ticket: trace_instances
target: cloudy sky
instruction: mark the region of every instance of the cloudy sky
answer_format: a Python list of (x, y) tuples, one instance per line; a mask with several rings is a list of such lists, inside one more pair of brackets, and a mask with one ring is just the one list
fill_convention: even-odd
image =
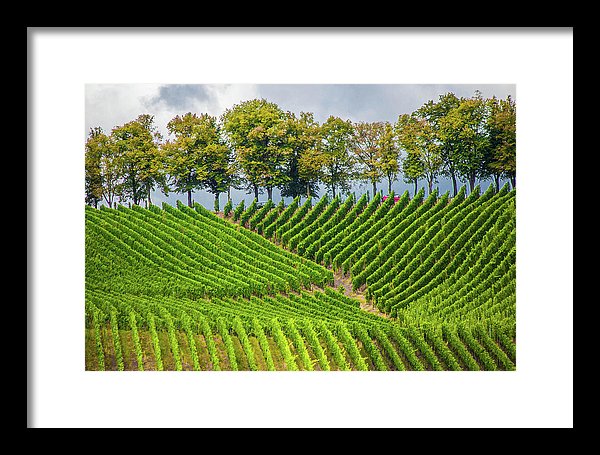
[[(411, 113), (429, 100), (437, 100), (440, 95), (451, 91), (459, 97), (471, 97), (477, 89), (486, 97), (505, 98), (509, 95), (516, 100), (516, 85), (465, 84), (457, 85), (358, 84), (348, 85), (298, 84), (215, 84), (211, 85), (191, 84), (87, 84), (85, 95), (85, 135), (93, 127), (101, 126), (106, 133), (144, 113), (154, 115), (156, 124), (164, 136), (169, 136), (165, 126), (174, 117), (188, 112), (205, 113), (218, 117), (228, 108), (243, 101), (256, 98), (264, 98), (277, 104), (281, 109), (295, 113), (312, 112), (318, 122), (322, 123), (331, 115), (354, 121), (386, 121), (395, 122), (400, 114)], [(178, 199), (185, 200), (185, 195), (171, 194), (167, 197), (159, 193), (152, 195), (154, 203), (166, 201), (172, 204)], [(201, 190), (194, 195), (194, 200), (212, 209), (212, 196)], [(240, 191), (232, 191), (233, 201), (235, 205), (243, 198), (249, 204), (253, 196)], [(392, 186), (395, 192), (413, 191), (413, 186), (405, 183), (401, 179)], [(353, 189), (358, 193), (366, 191), (371, 186), (357, 183)], [(437, 186), (443, 191), (451, 189), (450, 183), (442, 179)], [(279, 193), (274, 191), (275, 203), (280, 199)]]

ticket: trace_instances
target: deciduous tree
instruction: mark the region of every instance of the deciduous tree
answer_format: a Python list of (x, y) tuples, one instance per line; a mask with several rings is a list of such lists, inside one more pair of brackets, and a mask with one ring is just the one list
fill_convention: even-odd
[(387, 178), (388, 184), (388, 195), (392, 190), (392, 184), (400, 170), (399, 148), (396, 139), (392, 124), (389, 122), (384, 122), (384, 128), (378, 144), (380, 155), (380, 164), (382, 173)]
[(455, 197), (458, 192), (458, 181), (459, 177), (457, 167), (459, 151), (459, 136), (460, 130), (455, 123), (445, 121), (446, 116), (460, 105), (460, 101), (453, 92), (449, 92), (439, 96), (438, 102), (429, 101), (416, 111), (419, 116), (427, 120), (435, 133), (435, 139), (438, 144), (443, 163), (441, 174), (451, 178), (453, 187), (453, 193)]
[(111, 137), (118, 154), (122, 160), (123, 174), (122, 197), (131, 198), (136, 206), (144, 199), (151, 205), (151, 191), (158, 185), (166, 192), (166, 175), (164, 171), (164, 163), (163, 156), (159, 149), (160, 134), (154, 125), (154, 117), (148, 114), (141, 114), (138, 118), (112, 130)]
[(280, 187), (282, 196), (294, 198), (298, 196), (318, 196), (318, 184), (320, 177), (320, 166), (312, 166), (316, 163), (312, 160), (320, 138), (320, 125), (315, 121), (312, 113), (301, 112), (298, 118), (292, 112), (287, 112), (285, 121), (281, 125), (286, 138), (284, 146), (287, 150), (287, 159), (285, 170), (289, 180)]
[(227, 192), (234, 181), (235, 177), (235, 168), (233, 161), (233, 155), (230, 148), (225, 144), (219, 142), (207, 145), (200, 154), (200, 161), (198, 169), (197, 177), (203, 187), (209, 192), (214, 195), (215, 201), (214, 206), (219, 207), (219, 197), (220, 193)]
[(192, 207), (192, 192), (206, 186), (206, 181), (209, 177), (212, 160), (209, 152), (217, 150), (221, 151), (220, 147), (220, 140), (215, 118), (207, 114), (196, 115), (190, 112), (182, 116), (177, 116), (168, 123), (167, 128), (170, 134), (174, 135), (174, 139), (166, 141), (162, 148), (164, 152), (167, 172), (170, 177), (173, 190), (178, 193), (187, 193), (188, 199), (188, 206)]
[(322, 136), (320, 147), (322, 155), (323, 166), (322, 171), (322, 180), (332, 192), (332, 197), (336, 197), (336, 188), (338, 188), (343, 192), (348, 192), (350, 189), (350, 184), (355, 175), (355, 162), (352, 156), (349, 152), (351, 145), (353, 130), (352, 122), (349, 120), (344, 121), (338, 117), (330, 116), (327, 120), (321, 127)]
[[(97, 208), (98, 203), (102, 201), (103, 194), (101, 161), (102, 157), (102, 151), (103, 147), (102, 140), (107, 141), (108, 139), (103, 133), (101, 127), (91, 128), (85, 147), (85, 200), (86, 204), (91, 205)], [(104, 139), (99, 139), (101, 135)]]
[(122, 194), (123, 169), (122, 162), (122, 158), (114, 144), (111, 137), (106, 135), (100, 127), (90, 129), (89, 137), (86, 142), (86, 160), (85, 164), (86, 174), (86, 187), (89, 191), (87, 199), (92, 202), (97, 206), (99, 199), (103, 199), (109, 207), (113, 207), (116, 202), (116, 198)]
[(487, 103), (477, 90), (472, 98), (460, 98), (460, 104), (455, 108), (451, 109), (443, 119), (444, 128), (454, 132), (456, 152), (455, 164), (459, 176), (469, 183), (470, 192), (474, 188), (476, 179), (487, 177), (486, 158), (488, 154), (489, 140), (486, 126), (488, 114)]
[(273, 188), (284, 185), (289, 179), (285, 168), (287, 159), (287, 150), (285, 146), (285, 129), (281, 125), (285, 118), (285, 113), (275, 104), (263, 99), (255, 99), (240, 103), (225, 111), (221, 118), (224, 130), (228, 140), (235, 152), (240, 167), (254, 192), (254, 196), (258, 199), (259, 190), (264, 187), (267, 191), (269, 200), (271, 200)]
[(487, 127), (489, 138), (489, 154), (486, 160), (486, 165), (495, 182), (496, 189), (498, 190), (500, 186), (500, 178), (505, 177), (510, 179), (513, 188), (516, 188), (516, 104), (509, 95), (505, 101), (494, 97), (488, 101), (490, 110), (487, 122)]
[(380, 143), (384, 130), (384, 122), (358, 122), (353, 124), (353, 134), (351, 150), (355, 161), (357, 165), (356, 174), (359, 180), (370, 182), (372, 184), (373, 196), (377, 193), (376, 183), (383, 177), (382, 162), (382, 156), (380, 147)]
[(405, 114), (400, 116), (396, 125), (398, 141), (407, 154), (404, 167), (405, 174), (415, 182), (415, 189), (418, 178), (424, 178), (427, 180), (429, 193), (433, 191), (433, 183), (435, 183), (441, 171), (443, 161), (441, 155), (439, 146), (436, 140), (435, 132), (429, 122), (425, 119), (418, 116), (418, 111), (411, 115)]

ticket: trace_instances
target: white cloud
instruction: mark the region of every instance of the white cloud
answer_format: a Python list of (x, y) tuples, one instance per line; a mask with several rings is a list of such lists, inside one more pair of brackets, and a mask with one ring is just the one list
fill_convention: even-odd
[(85, 117), (86, 133), (93, 127), (100, 126), (108, 133), (115, 127), (123, 124), (134, 119), (140, 114), (147, 113), (145, 105), (147, 101), (158, 93), (159, 84), (86, 84), (85, 97)]
[(211, 115), (219, 116), (226, 110), (242, 102), (260, 97), (258, 87), (252, 84), (232, 84), (230, 85), (217, 85), (211, 86), (214, 102), (213, 107), (214, 111)]
[(175, 94), (161, 89), (162, 85), (156, 84), (87, 84), (85, 93), (86, 135), (91, 127), (101, 126), (105, 132), (110, 132), (115, 127), (135, 119), (138, 115), (146, 113), (153, 115), (155, 119), (155, 123), (165, 138), (169, 135), (166, 126), (170, 120), (176, 116), (189, 112), (204, 113), (218, 117), (228, 108), (243, 101), (259, 97), (257, 86), (250, 84), (225, 85), (221, 84), (209, 85), (204, 86), (204, 92), (206, 96), (191, 96), (183, 103), (180, 90)]
[(324, 122), (330, 114), (354, 121), (395, 121), (400, 113), (410, 113), (429, 100), (437, 100), (441, 94), (451, 91), (458, 96), (471, 97), (477, 88), (486, 97), (497, 96), (504, 99), (509, 93), (515, 98), (515, 85), (465, 84), (461, 85), (357, 84), (328, 85), (314, 84), (269, 84), (265, 85), (245, 84), (179, 84), (175, 85), (157, 84), (87, 84), (85, 94), (86, 136), (90, 128), (100, 126), (108, 133), (115, 127), (135, 119), (138, 115), (146, 113), (154, 116), (156, 125), (166, 139), (169, 135), (166, 126), (171, 119), (188, 112), (207, 113), (218, 118), (227, 109), (243, 101), (264, 97), (280, 106), (284, 110), (313, 112), (317, 121)]

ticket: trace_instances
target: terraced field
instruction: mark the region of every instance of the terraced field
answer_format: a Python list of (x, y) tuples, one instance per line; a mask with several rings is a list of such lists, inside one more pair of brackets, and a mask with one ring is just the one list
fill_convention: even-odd
[[(468, 197), (464, 188), (454, 198), (434, 192), (425, 199), (423, 190), (411, 199), (406, 192), (399, 200), (361, 197), (295, 201), (287, 206), (280, 204), (226, 206), (220, 217), (196, 204), (193, 209), (183, 205), (143, 208), (93, 209), (86, 205), (86, 370), (515, 370), (516, 361), (515, 191), (488, 189), (481, 195), (478, 186)], [(379, 311), (364, 311), (371, 304)]]

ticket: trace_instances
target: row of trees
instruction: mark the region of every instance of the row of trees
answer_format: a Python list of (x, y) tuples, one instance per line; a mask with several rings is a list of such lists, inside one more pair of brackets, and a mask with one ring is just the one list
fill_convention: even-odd
[(86, 143), (85, 178), (86, 203), (95, 206), (104, 201), (109, 207), (128, 199), (138, 205), (144, 200), (151, 204), (151, 192), (157, 189), (166, 194), (173, 192), (187, 194), (188, 205), (192, 206), (192, 192), (205, 189), (214, 195), (217, 208), (221, 192), (230, 195), (230, 188), (244, 189), (258, 198), (265, 191), (271, 201), (274, 188), (279, 188), (283, 197), (318, 196), (319, 185), (324, 184), (333, 197), (340, 192), (349, 192), (353, 181), (369, 182), (375, 195), (378, 183), (385, 180), (389, 193), (394, 181), (402, 174), (405, 182), (415, 184), (415, 192), (419, 180), (426, 180), (430, 192), (439, 177), (451, 177), (455, 195), (458, 190), (458, 182), (468, 182), (472, 190), (477, 180), (493, 178), (498, 189), (500, 178), (507, 178), (516, 186), (516, 105), (512, 99), (484, 99), (478, 91), (472, 98), (458, 98), (452, 93), (443, 94), (437, 101), (430, 101), (411, 114), (401, 114), (396, 122), (354, 122), (331, 116), (320, 125), (311, 113), (301, 112), (299, 116), (282, 110), (274, 103), (261, 98), (242, 102), (225, 111), (220, 118), (204, 114), (187, 113), (172, 119), (166, 126), (170, 136), (165, 141), (155, 125), (153, 116), (144, 114), (107, 134), (100, 128), (91, 129)]

